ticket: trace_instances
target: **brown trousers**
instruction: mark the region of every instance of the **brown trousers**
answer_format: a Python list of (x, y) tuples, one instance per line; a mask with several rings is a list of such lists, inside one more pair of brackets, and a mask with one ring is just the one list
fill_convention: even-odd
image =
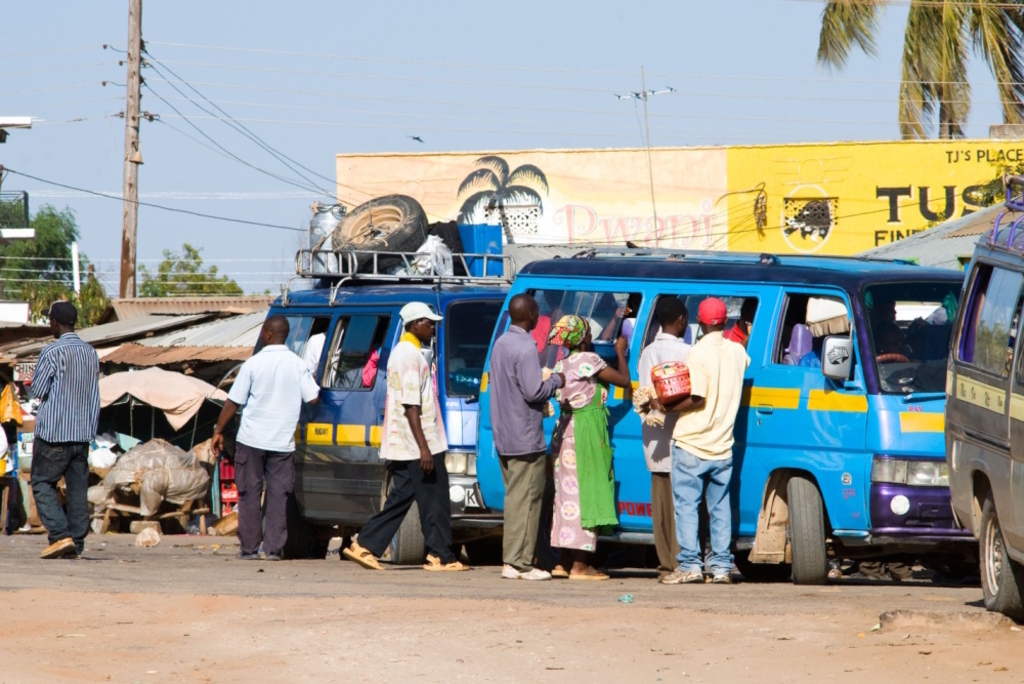
[(670, 473), (651, 472), (651, 489), (653, 524), (653, 530), (656, 550), (659, 562), (658, 573), (669, 573), (676, 569), (678, 565), (677, 557), (680, 550), (676, 534), (673, 495)]

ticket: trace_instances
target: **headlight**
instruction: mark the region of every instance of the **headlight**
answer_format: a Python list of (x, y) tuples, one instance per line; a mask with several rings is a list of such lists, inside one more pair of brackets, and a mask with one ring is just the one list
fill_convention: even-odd
[(926, 461), (912, 461), (908, 463), (907, 474), (907, 484), (918, 486), (949, 486), (949, 473), (947, 464), (944, 462)]
[(472, 452), (447, 452), (445, 456), (445, 465), (449, 474), (464, 475), (475, 477), (477, 473), (476, 468), (476, 453)]
[(949, 486), (949, 473), (947, 464), (943, 461), (921, 460), (913, 460), (883, 457), (877, 457), (873, 460), (871, 472), (871, 481), (881, 483), (904, 484), (912, 486)]
[(465, 475), (467, 468), (467, 453), (447, 452), (445, 458), (445, 465), (449, 474), (454, 474)]

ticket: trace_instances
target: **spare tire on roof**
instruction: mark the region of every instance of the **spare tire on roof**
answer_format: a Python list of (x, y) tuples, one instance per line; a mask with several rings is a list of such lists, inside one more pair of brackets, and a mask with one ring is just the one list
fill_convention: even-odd
[[(421, 205), (411, 197), (403, 195), (389, 195), (376, 198), (354, 208), (335, 229), (332, 239), (332, 246), (335, 251), (415, 252), (428, 237), (428, 224), (426, 215)], [(378, 258), (378, 268), (383, 270), (403, 263), (401, 258)], [(370, 260), (362, 256), (359, 260), (361, 268)]]

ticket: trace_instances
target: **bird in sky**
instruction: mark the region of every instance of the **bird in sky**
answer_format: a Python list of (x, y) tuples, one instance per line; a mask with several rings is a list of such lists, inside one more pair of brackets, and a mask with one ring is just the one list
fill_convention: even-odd
[(424, 143), (424, 140), (419, 136), (408, 135), (407, 137), (415, 141), (420, 143)]

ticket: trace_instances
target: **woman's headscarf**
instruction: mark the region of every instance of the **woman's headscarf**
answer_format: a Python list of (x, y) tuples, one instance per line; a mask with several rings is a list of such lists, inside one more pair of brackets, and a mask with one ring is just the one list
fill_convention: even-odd
[(795, 324), (792, 330), (789, 345), (785, 351), (794, 358), (797, 362), (805, 355), (812, 350), (813, 342), (813, 337), (808, 327), (803, 324)]
[(549, 343), (570, 349), (574, 349), (582, 343), (589, 329), (589, 323), (584, 319), (574, 315), (565, 315), (552, 327), (548, 337)]

